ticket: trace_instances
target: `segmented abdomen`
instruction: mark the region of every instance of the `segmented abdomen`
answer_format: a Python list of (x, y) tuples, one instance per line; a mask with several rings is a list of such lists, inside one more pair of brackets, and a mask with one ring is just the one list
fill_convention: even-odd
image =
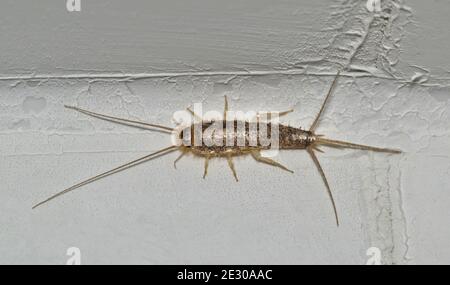
[(183, 145), (198, 154), (219, 156), (232, 153), (234, 155), (247, 152), (256, 149), (268, 149), (272, 148), (289, 149), (301, 149), (313, 142), (314, 136), (309, 132), (293, 127), (263, 122), (255, 123), (251, 122), (234, 120), (226, 122), (224, 121), (202, 122), (197, 124), (193, 124), (189, 127), (185, 128), (180, 134), (180, 139), (182, 139)]

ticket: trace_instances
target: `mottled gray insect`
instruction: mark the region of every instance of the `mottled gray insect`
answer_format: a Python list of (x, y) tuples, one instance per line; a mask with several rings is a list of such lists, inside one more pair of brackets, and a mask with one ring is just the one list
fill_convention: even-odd
[[(244, 137), (247, 142), (243, 145), (234, 144), (227, 146), (226, 144), (206, 145), (204, 143), (196, 144), (193, 136), (189, 144), (183, 143), (180, 145), (172, 145), (140, 158), (127, 163), (83, 181), (64, 190), (33, 206), (33, 209), (59, 196), (92, 182), (97, 180), (171, 152), (177, 150), (181, 152), (180, 156), (174, 161), (174, 167), (179, 159), (189, 152), (205, 158), (203, 179), (207, 174), (209, 160), (214, 157), (222, 157), (226, 159), (236, 181), (238, 180), (232, 157), (249, 154), (256, 160), (282, 169), (292, 173), (288, 168), (270, 158), (261, 156), (261, 150), (269, 149), (268, 147), (258, 143), (252, 147), (248, 142), (250, 136), (248, 122), (234, 120), (232, 124), (237, 125), (242, 122), (246, 127), (240, 131), (235, 127), (232, 134), (226, 132), (226, 126), (228, 107), (228, 102), (226, 96), (223, 116), (223, 120), (214, 122), (223, 126), (223, 135), (222, 142), (226, 141), (226, 136), (231, 136), (234, 140), (238, 137)], [(327, 102), (335, 87), (339, 74), (339, 72), (333, 81), (322, 105), (311, 126), (307, 131), (302, 129), (277, 123), (275, 124), (279, 131), (279, 149), (305, 149), (311, 157), (323, 180), (330, 198), (334, 212), (337, 225), (339, 225), (339, 221), (335, 203), (327, 180), (324, 172), (315, 154), (315, 151), (323, 152), (318, 146), (325, 146), (339, 148), (349, 148), (398, 154), (402, 151), (394, 149), (381, 148), (325, 138), (324, 136), (315, 133), (318, 124)], [(160, 125), (125, 119), (97, 113), (70, 106), (64, 106), (90, 116), (120, 124), (141, 128), (153, 130), (157, 129), (164, 132), (172, 133), (176, 129)], [(192, 133), (195, 128), (205, 131), (213, 122), (203, 120), (189, 108), (186, 109), (201, 122), (193, 123), (178, 134), (180, 140), (182, 134), (189, 129)], [(275, 127), (274, 123), (269, 120), (266, 124), (267, 130)], [(279, 116), (286, 115), (294, 110), (287, 110), (289, 111), (279, 112)]]

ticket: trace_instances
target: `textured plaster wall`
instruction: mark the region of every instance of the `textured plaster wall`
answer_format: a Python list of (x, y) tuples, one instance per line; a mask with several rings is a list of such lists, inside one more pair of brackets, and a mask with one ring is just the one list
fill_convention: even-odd
[[(236, 1), (81, 1), (82, 11), (69, 13), (63, 1), (2, 1), (0, 12), (0, 263), (65, 263), (67, 247), (80, 247), (83, 264), (143, 263), (147, 264), (176, 263), (329, 263), (364, 264), (368, 258), (365, 251), (372, 246), (380, 248), (383, 264), (448, 263), (450, 259), (449, 197), (450, 169), (449, 72), (450, 68), (448, 20), (450, 5), (447, 1), (381, 1), (382, 12), (374, 14), (367, 10), (365, 1), (264, 1), (258, 0)], [(318, 131), (332, 138), (403, 149), (401, 156), (350, 150), (327, 149), (319, 156), (335, 196), (342, 224), (337, 228), (324, 186), (310, 158), (303, 152), (282, 152), (276, 159), (295, 171), (293, 175), (243, 157), (235, 160), (240, 183), (234, 181), (225, 161), (211, 161), (208, 178), (202, 180), (203, 160), (189, 156), (180, 161), (176, 171), (173, 167), (174, 153), (89, 185), (35, 210), (30, 207), (42, 199), (83, 179), (168, 145), (171, 138), (160, 133), (138, 130), (93, 119), (63, 108), (67, 104), (124, 117), (171, 125), (172, 113), (196, 102), (203, 102), (206, 109), (222, 110), (224, 94), (230, 98), (230, 108), (237, 110), (283, 110), (294, 106), (295, 112), (284, 118), (283, 122), (305, 127), (310, 125), (337, 70), (345, 68)]]

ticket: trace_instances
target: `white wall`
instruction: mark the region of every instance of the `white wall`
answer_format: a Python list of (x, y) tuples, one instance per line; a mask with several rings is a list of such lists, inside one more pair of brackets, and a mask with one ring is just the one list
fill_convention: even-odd
[[(81, 1), (81, 12), (67, 12), (64, 1), (2, 1), (0, 12), (0, 206), (0, 263), (66, 263), (66, 248), (73, 246), (80, 247), (83, 263), (320, 263), (364, 264), (367, 260), (366, 250), (373, 246), (380, 248), (383, 262), (389, 264), (448, 263), (450, 254), (448, 221), (450, 157), (449, 85), (450, 55), (446, 47), (450, 41), (447, 17), (450, 7), (447, 1), (382, 1), (383, 12), (377, 15), (367, 10), (365, 1), (258, 1), (197, 1)], [(318, 131), (334, 138), (405, 150), (400, 156), (359, 151), (328, 149), (319, 156), (334, 193), (341, 219), (341, 227), (335, 227), (331, 206), (320, 177), (306, 152), (284, 152), (276, 159), (295, 171), (294, 175), (256, 162), (250, 157), (235, 159), (239, 182), (234, 181), (225, 161), (211, 161), (208, 178), (202, 180), (203, 160), (189, 156), (180, 161), (176, 171), (172, 163), (178, 154), (171, 154), (79, 189), (35, 210), (30, 209), (34, 203), (81, 180), (169, 144), (169, 137), (99, 121), (63, 108), (64, 103), (104, 113), (170, 125), (173, 112), (202, 101), (208, 109), (222, 110), (224, 95), (228, 95), (233, 110), (282, 110), (293, 106), (296, 111), (284, 119), (286, 123), (306, 127), (311, 123), (337, 70), (346, 67)]]

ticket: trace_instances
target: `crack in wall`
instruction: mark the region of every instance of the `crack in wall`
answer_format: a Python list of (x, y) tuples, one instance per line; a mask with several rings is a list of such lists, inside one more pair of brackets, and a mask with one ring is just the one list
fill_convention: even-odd
[[(399, 78), (393, 68), (398, 60), (387, 60), (388, 52), (400, 47), (398, 43), (403, 36), (403, 26), (400, 28), (401, 32), (399, 38), (392, 40), (391, 49), (387, 50), (385, 42), (391, 35), (391, 30), (396, 28), (393, 22), (397, 20), (401, 11), (406, 11), (410, 14), (406, 17), (410, 20), (411, 12), (404, 8), (403, 2), (393, 1), (382, 1), (382, 11), (379, 15), (375, 15), (362, 8), (361, 1), (343, 1), (348, 8), (344, 10), (338, 10), (333, 16), (337, 15), (345, 18), (337, 36), (333, 38), (331, 48), (336, 41), (339, 48), (334, 48), (334, 52), (328, 52), (334, 58), (340, 61), (340, 65), (350, 68), (356, 60), (355, 68), (369, 71), (371, 67), (378, 70), (382, 70), (397, 81), (404, 81)], [(389, 176), (387, 173), (387, 189), (378, 191), (375, 198), (376, 203), (379, 208), (376, 218), (377, 228), (376, 233), (373, 233), (369, 241), (377, 243), (380, 242), (385, 245), (383, 249), (384, 261), (390, 264), (397, 262), (395, 254), (396, 244), (395, 232), (397, 231), (396, 226), (393, 222), (393, 199), (389, 192), (393, 190), (389, 182)], [(398, 188), (398, 194), (400, 213), (403, 220), (403, 229), (406, 247), (402, 262), (406, 262), (406, 257), (408, 250), (408, 241), (406, 216), (403, 207), (402, 195), (401, 194), (402, 189)], [(346, 45), (350, 48), (342, 48), (338, 45), (346, 41), (338, 41), (339, 37), (345, 37), (350, 38)], [(424, 83), (426, 80), (420, 81), (413, 77), (410, 82)], [(349, 22), (356, 23), (348, 26), (345, 32), (344, 29)], [(380, 64), (380, 57), (382, 62), (388, 62), (388, 65)], [(390, 163), (386, 172), (389, 173), (391, 169)], [(334, 55), (345, 53), (339, 57)], [(387, 227), (380, 228), (383, 224), (388, 226)], [(401, 187), (400, 183), (397, 187)]]
[(398, 169), (399, 169), (397, 193), (398, 193), (398, 207), (400, 211), (400, 216), (402, 220), (403, 224), (403, 234), (404, 238), (403, 243), (405, 247), (403, 254), (401, 255), (403, 259), (401, 262), (406, 264), (413, 259), (408, 257), (408, 253), (410, 248), (409, 244), (410, 238), (408, 231), (407, 215), (406, 214), (404, 207), (404, 201), (402, 190), (402, 166), (401, 168), (402, 163), (405, 159), (405, 156), (399, 163)]
[[(165, 78), (190, 77), (201, 77), (224, 76), (255, 76), (278, 75), (304, 75), (327, 76), (335, 76), (336, 72), (335, 71), (323, 72), (311, 71), (307, 70), (307, 65), (304, 68), (279, 70), (250, 70), (238, 72), (236, 71), (203, 71), (183, 72), (161, 73), (99, 73), (93, 74), (79, 73), (62, 75), (48, 74), (16, 75), (6, 75), (0, 76), (0, 81), (42, 81), (54, 79), (55, 80), (90, 80), (98, 81), (102, 80), (106, 81), (110, 80), (123, 81), (131, 81), (144, 79)], [(368, 70), (354, 70), (356, 71), (342, 72), (340, 76), (347, 77), (352, 77), (356, 78), (361, 77), (371, 77), (384, 79), (399, 80), (389, 76), (377, 74), (373, 74)]]

